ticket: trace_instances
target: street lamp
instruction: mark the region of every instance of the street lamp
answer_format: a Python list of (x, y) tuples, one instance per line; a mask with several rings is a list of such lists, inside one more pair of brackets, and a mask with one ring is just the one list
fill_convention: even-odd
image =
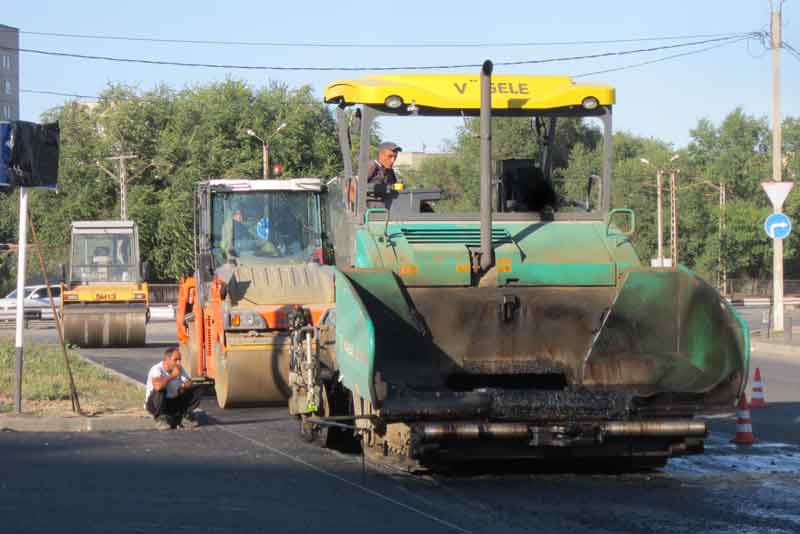
[(262, 143), (262, 166), (263, 164), (262, 173), (263, 179), (268, 179), (270, 174), (269, 163), (269, 143), (275, 135), (288, 125), (283, 121), (266, 139), (266, 140), (257, 135), (253, 129), (247, 129), (245, 133), (249, 136), (253, 137)]
[[(671, 237), (670, 241), (671, 249), (671, 257), (672, 267), (677, 266), (677, 183), (676, 185), (678, 169), (670, 169), (671, 219)], [(663, 246), (663, 222), (662, 199), (662, 182), (664, 171), (662, 168), (656, 168), (657, 210), (657, 267), (664, 267)], [(674, 153), (668, 161), (675, 162), (680, 158), (680, 154)], [(652, 166), (649, 160), (645, 158), (640, 158), (640, 162), (645, 165)]]
[[(663, 223), (662, 200), (662, 171), (659, 167), (656, 171), (657, 208), (657, 267), (664, 267), (663, 246)], [(646, 165), (651, 165), (650, 161), (644, 158), (640, 158), (640, 162)]]

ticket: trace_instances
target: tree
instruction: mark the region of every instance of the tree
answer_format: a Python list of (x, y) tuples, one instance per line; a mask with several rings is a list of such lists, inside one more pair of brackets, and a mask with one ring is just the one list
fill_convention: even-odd
[[(193, 235), (192, 192), (196, 182), (211, 178), (261, 178), (261, 146), (244, 132), (249, 128), (264, 132), (273, 131), (282, 121), (288, 124), (271, 144), (272, 161), (282, 163), (287, 176), (332, 176), (338, 171), (341, 161), (332, 117), (325, 105), (314, 97), (309, 86), (293, 88), (275, 82), (257, 90), (235, 79), (175, 91), (163, 85), (149, 91), (118, 85), (110, 85), (95, 104), (70, 103), (48, 112), (43, 120), (59, 120), (61, 128), (61, 160), (58, 192), (35, 190), (30, 196), (30, 205), (40, 238), (51, 253), (51, 262), (67, 262), (71, 221), (119, 218), (119, 184), (98, 166), (97, 161), (116, 174), (114, 163), (104, 158), (121, 154), (136, 154), (136, 159), (128, 160), (129, 182), (128, 214), (139, 226), (142, 259), (150, 262), (155, 280), (174, 280), (191, 272), (193, 260)], [(11, 242), (16, 239), (17, 195), (0, 192), (0, 239)], [(0, 258), (0, 275), (11, 275), (14, 261), (6, 255)]]

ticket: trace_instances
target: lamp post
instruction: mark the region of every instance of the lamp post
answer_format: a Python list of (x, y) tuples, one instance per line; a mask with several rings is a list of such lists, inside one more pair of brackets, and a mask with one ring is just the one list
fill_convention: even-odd
[(709, 186), (718, 191), (719, 195), (719, 207), (720, 211), (719, 215), (718, 228), (719, 249), (718, 256), (718, 284), (723, 296), (727, 296), (727, 271), (723, 256), (722, 245), (725, 232), (726, 224), (725, 218), (726, 214), (726, 208), (727, 194), (725, 182), (721, 179), (719, 185), (707, 180), (700, 182)]
[[(663, 178), (664, 170), (656, 167), (657, 212), (657, 257), (656, 261), (658, 267), (664, 267), (663, 242), (663, 215), (662, 200)], [(671, 246), (672, 266), (675, 267), (677, 260), (677, 217), (676, 194), (676, 186), (677, 170), (673, 168), (670, 172), (671, 200)], [(649, 160), (640, 157), (640, 162), (646, 165), (652, 165)], [(681, 155), (675, 154), (670, 158), (670, 162), (676, 161)]]
[[(677, 178), (679, 170), (675, 168), (670, 170), (670, 184), (671, 206), (671, 245), (672, 267), (676, 269), (678, 262), (678, 247), (677, 202)], [(679, 154), (675, 154), (670, 158), (670, 162), (674, 162), (680, 157)]]
[[(663, 223), (662, 200), (662, 170), (657, 168), (656, 173), (657, 208), (657, 263), (659, 267), (663, 267)], [(640, 158), (640, 162), (650, 166), (650, 162), (644, 158)]]
[(253, 129), (247, 129), (246, 134), (258, 140), (262, 143), (262, 175), (263, 179), (268, 179), (270, 174), (269, 161), (269, 143), (275, 135), (288, 125), (284, 122), (279, 125), (266, 139), (266, 140), (259, 137)]

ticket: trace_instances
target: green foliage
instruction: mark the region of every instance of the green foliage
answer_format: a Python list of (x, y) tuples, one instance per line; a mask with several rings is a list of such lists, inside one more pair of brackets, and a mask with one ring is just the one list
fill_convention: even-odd
[[(245, 133), (249, 128), (266, 140), (282, 122), (287, 124), (270, 142), (270, 162), (284, 164), (284, 176), (333, 176), (340, 170), (340, 156), (334, 121), (326, 106), (314, 96), (309, 86), (294, 88), (275, 82), (257, 90), (240, 81), (230, 80), (175, 91), (163, 85), (142, 93), (134, 87), (110, 85), (96, 104), (71, 103), (48, 112), (43, 119), (61, 121), (61, 160), (58, 192), (35, 190), (30, 196), (30, 208), (40, 239), (48, 249), (48, 264), (54, 274), (54, 264), (67, 262), (71, 220), (119, 219), (119, 181), (110, 175), (119, 176), (118, 162), (107, 158), (128, 153), (137, 157), (127, 160), (129, 217), (138, 223), (143, 261), (149, 261), (153, 279), (173, 282), (193, 269), (193, 234), (192, 193), (196, 182), (211, 178), (260, 178), (262, 174), (262, 143)], [(0, 242), (16, 241), (17, 195), (0, 192)], [(0, 276), (8, 286), (14, 270), (14, 255), (0, 256)]]
[[(479, 120), (470, 117), (458, 130), (455, 141), (450, 145), (451, 152), (424, 160), (419, 169), (404, 174), (404, 181), (411, 185), (439, 186), (444, 191), (445, 201), (437, 203), (437, 211), (479, 211), (480, 188), (479, 133)], [(532, 121), (526, 118), (493, 118), (492, 123), (492, 161), (507, 159), (532, 159), (540, 162), (544, 146)], [(595, 149), (601, 137), (600, 132), (578, 120), (562, 120), (557, 123), (555, 136), (553, 160), (554, 170), (565, 169), (569, 164), (571, 150), (576, 147), (583, 147), (589, 150)]]
[[(332, 176), (340, 173), (341, 161), (333, 116), (307, 86), (294, 88), (275, 82), (258, 89), (233, 79), (176, 90), (161, 85), (149, 91), (111, 84), (95, 105), (72, 104), (50, 111), (44, 119), (57, 119), (61, 122), (62, 152), (59, 192), (33, 190), (30, 206), (40, 239), (46, 245), (48, 269), (54, 274), (57, 263), (66, 262), (71, 220), (112, 219), (119, 217), (118, 183), (108, 175), (119, 173), (117, 163), (106, 158), (121, 154), (136, 154), (129, 162), (129, 216), (139, 224), (143, 260), (149, 261), (156, 280), (175, 280), (193, 270), (193, 229), (192, 196), (195, 183), (206, 178), (261, 177), (261, 142), (245, 134), (248, 128), (269, 141), (271, 162), (284, 164), (286, 176)], [(766, 120), (735, 109), (718, 125), (702, 118), (692, 130), (690, 144), (673, 160), (674, 149), (668, 143), (623, 132), (614, 134), (612, 206), (634, 208), (638, 223), (633, 245), (645, 262), (656, 255), (656, 169), (663, 169), (664, 246), (669, 255), (669, 172), (677, 169), (680, 260), (713, 282), (724, 264), (730, 277), (768, 277), (771, 267), (771, 245), (761, 227), (770, 206), (758, 183), (771, 178), (770, 133)], [(479, 120), (470, 117), (458, 130), (446, 153), (425, 159), (419, 168), (402, 173), (406, 184), (442, 187), (446, 198), (435, 206), (438, 211), (477, 211), (479, 202)], [(553, 150), (553, 184), (563, 196), (582, 201), (586, 196), (588, 176), (601, 173), (601, 130), (580, 120), (559, 120)], [(493, 118), (493, 159), (522, 158), (540, 160), (544, 146), (529, 119)], [(795, 180), (800, 172), (800, 119), (789, 117), (783, 124), (784, 179)], [(0, 242), (15, 242), (18, 195), (0, 191)], [(800, 276), (800, 232), (794, 232), (786, 241), (786, 277)], [(15, 255), (0, 256), (0, 277), (7, 290), (15, 269)], [(792, 192), (784, 209), (794, 221), (800, 221), (800, 190)], [(728, 200), (724, 215), (719, 204), (719, 190), (724, 185)], [(358, 137), (353, 136), (353, 161), (357, 164)], [(278, 135), (270, 137), (281, 123), (287, 123)], [(38, 272), (38, 264), (31, 263), (29, 272)], [(379, 137), (377, 129), (371, 136), (375, 145)], [(720, 235), (720, 223), (724, 218), (725, 228)], [(593, 183), (595, 199), (600, 189)]]

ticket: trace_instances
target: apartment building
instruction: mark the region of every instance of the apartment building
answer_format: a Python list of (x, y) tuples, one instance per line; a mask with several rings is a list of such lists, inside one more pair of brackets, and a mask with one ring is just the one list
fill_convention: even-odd
[(19, 120), (20, 112), (20, 100), (19, 81), (20, 77), (19, 60), (19, 29), (0, 24), (0, 121)]

